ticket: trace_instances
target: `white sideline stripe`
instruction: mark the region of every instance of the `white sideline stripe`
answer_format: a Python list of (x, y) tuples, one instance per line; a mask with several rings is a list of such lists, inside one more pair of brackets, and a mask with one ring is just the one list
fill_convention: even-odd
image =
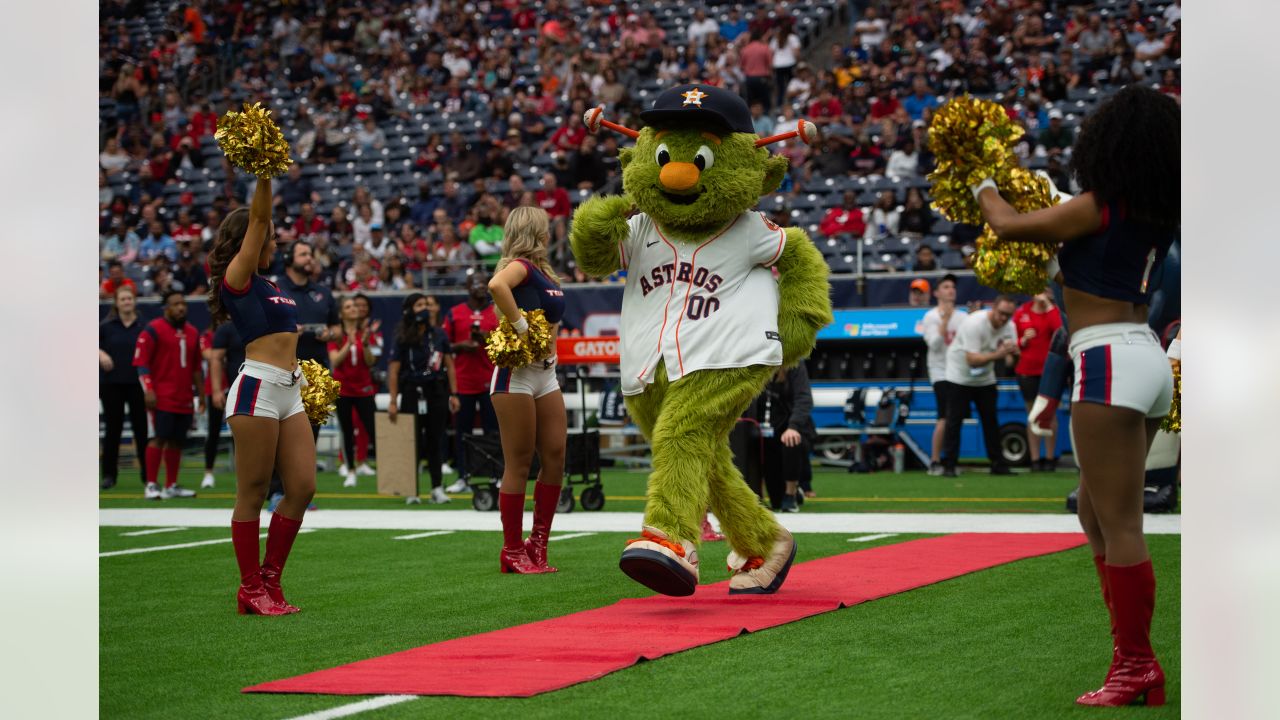
[[(796, 513), (779, 519), (792, 533), (839, 533), (847, 536), (876, 533), (917, 533), (940, 534), (962, 532), (995, 533), (1080, 533), (1081, 529), (1075, 514), (1058, 514), (824, 513)], [(325, 510), (307, 513), (306, 523), (313, 529), (340, 529), (421, 531), (442, 530), (499, 532), (501, 524), (495, 514), (467, 511)], [(99, 511), (99, 526), (164, 527), (179, 525), (193, 527), (226, 527), (231, 513), (226, 509), (178, 508), (106, 508)], [(575, 512), (555, 517), (556, 530), (566, 532), (638, 532), (644, 519), (640, 512)], [(1145, 533), (1153, 535), (1181, 535), (1181, 515), (1145, 515)], [(531, 513), (525, 513), (525, 527), (531, 523)]]
[(548, 540), (549, 542), (576, 538), (596, 535), (596, 532), (582, 532), (578, 533), (574, 533), (549, 537)]
[(288, 720), (330, 720), (382, 708), (419, 698), (415, 695), (384, 695), (329, 709), (292, 718)]
[(140, 536), (186, 530), (190, 528), (185, 527), (167, 527), (161, 528), (121, 533), (120, 536), (125, 537)]
[(453, 534), (454, 531), (450, 530), (442, 530), (393, 537), (392, 540), (409, 540), (435, 536)]
[(880, 533), (848, 539), (848, 542), (867, 542), (894, 536), (898, 533)]
[[(162, 551), (233, 542), (231, 537), (172, 545), (137, 548), (99, 553), (99, 558)], [(299, 533), (314, 532), (312, 528), (299, 529)], [(269, 536), (265, 533), (261, 533), (258, 539), (264, 539)]]

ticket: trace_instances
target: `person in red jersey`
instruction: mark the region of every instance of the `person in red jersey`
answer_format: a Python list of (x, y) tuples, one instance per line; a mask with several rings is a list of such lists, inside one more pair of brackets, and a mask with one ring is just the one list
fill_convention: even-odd
[(229, 385), (225, 367), (220, 364), (216, 365), (213, 357), (215, 326), (211, 326), (200, 335), (199, 342), (201, 355), (207, 365), (204, 376), (203, 394), (206, 399), (207, 425), (207, 432), (204, 450), (205, 470), (201, 483), (201, 489), (210, 489), (215, 487), (214, 467), (217, 455), (224, 415), (226, 389)]
[[(144, 391), (145, 404), (153, 413), (154, 436), (148, 444), (146, 452), (146, 483), (145, 495), (146, 499), (168, 499), (176, 497), (194, 497), (196, 493), (177, 484), (183, 443), (192, 424), (194, 399), (199, 397), (197, 411), (204, 411), (203, 378), (197, 330), (187, 320), (187, 304), (181, 291), (171, 290), (163, 296), (163, 316), (150, 322), (139, 335), (133, 361)], [(161, 457), (165, 463), (166, 479), (163, 491), (158, 487), (157, 480)]]
[[(1018, 342), (1021, 352), (1015, 371), (1024, 402), (1029, 412), (1036, 399), (1044, 366), (1054, 334), (1062, 325), (1061, 316), (1053, 300), (1052, 292), (1048, 287), (1015, 311), (1014, 320)], [(1045, 444), (1043, 456), (1040, 450), (1040, 437), (1027, 428), (1032, 470), (1053, 471), (1056, 467), (1056, 440), (1057, 422), (1055, 416), (1048, 435), (1044, 437)]]
[(361, 311), (354, 297), (347, 297), (340, 302), (342, 341), (329, 341), (327, 348), (335, 379), (341, 383), (340, 394), (337, 404), (337, 414), (342, 433), (344, 457), (352, 466), (349, 471), (345, 462), (338, 471), (344, 479), (343, 487), (355, 487), (357, 483), (357, 470), (368, 470), (367, 466), (355, 467), (355, 416), (359, 416), (360, 426), (368, 432), (374, 427), (374, 420), (376, 387), (370, 370), (377, 360), (374, 350), (375, 345), (367, 329), (362, 327)]
[[(231, 321), (244, 344), (245, 359), (228, 392), (226, 412), (234, 440), (237, 483), (236, 499), (231, 521), (231, 534), (241, 582), (237, 594), (237, 612), (276, 616), (299, 611), (285, 600), (279, 580), (315, 490), (316, 446), (301, 397), (302, 373), (298, 365), (299, 325), (298, 301), (258, 272), (269, 268), (276, 246), (276, 233), (271, 217), (271, 179), (259, 177), (250, 206), (230, 212), (221, 224), (209, 258), (209, 311), (214, 322)], [(279, 473), (284, 491), (271, 518), (264, 557), (259, 561), (260, 516), (274, 469)], [(291, 254), (298, 260), (300, 246), (296, 244)]]
[(488, 289), (488, 276), (483, 273), (474, 273), (467, 279), (467, 300), (453, 306), (445, 315), (443, 327), (455, 354), (455, 366), (460, 404), (460, 408), (454, 417), (455, 435), (455, 454), (459, 479), (446, 489), (448, 493), (460, 493), (469, 491), (470, 471), (466, 463), (466, 456), (462, 438), (474, 431), (477, 410), (485, 435), (492, 435), (498, 433), (498, 424), (488, 390), (495, 367), (487, 356), (485, 347), (488, 335), (498, 327), (498, 320)]

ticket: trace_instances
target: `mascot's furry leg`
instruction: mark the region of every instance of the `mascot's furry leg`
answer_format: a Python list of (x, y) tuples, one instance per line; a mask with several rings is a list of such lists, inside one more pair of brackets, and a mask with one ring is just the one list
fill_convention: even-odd
[(731, 592), (776, 592), (794, 555), (794, 541), (744, 483), (732, 462), (727, 439), (735, 421), (752, 399), (758, 395), (775, 368), (763, 366), (695, 372), (669, 385), (664, 367), (659, 367), (653, 384), (643, 394), (627, 398), (628, 410), (653, 447), (653, 470), (648, 483), (643, 537), (628, 544), (619, 565), (633, 579), (665, 595), (689, 595), (695, 590), (698, 578), (696, 543), (700, 535), (700, 521), (708, 504), (715, 512), (735, 553), (744, 559), (737, 569), (742, 578), (735, 577)]

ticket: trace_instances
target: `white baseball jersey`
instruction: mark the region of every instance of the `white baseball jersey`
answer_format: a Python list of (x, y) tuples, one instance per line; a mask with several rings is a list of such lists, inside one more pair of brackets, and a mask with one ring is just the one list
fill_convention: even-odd
[(628, 220), (630, 232), (619, 248), (622, 266), (628, 270), (621, 315), (620, 354), (623, 395), (640, 395), (653, 380), (658, 361), (665, 360), (665, 372), (671, 383), (691, 372), (702, 369), (746, 367), (752, 365), (781, 366), (782, 346), (777, 325), (779, 302), (778, 288), (771, 269), (785, 248), (785, 232), (758, 212), (743, 212), (724, 230), (696, 245), (667, 239), (647, 214), (637, 214)]

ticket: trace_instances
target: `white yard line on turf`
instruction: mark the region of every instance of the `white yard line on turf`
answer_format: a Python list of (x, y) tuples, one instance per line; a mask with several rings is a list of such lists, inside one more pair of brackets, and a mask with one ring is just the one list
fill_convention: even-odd
[(593, 532), (582, 532), (578, 533), (574, 533), (549, 537), (547, 541), (556, 541), (591, 536), (598, 533)]
[(166, 527), (164, 528), (159, 528), (121, 533), (120, 536), (125, 537), (143, 536), (148, 535), (187, 530), (187, 527)]
[[(99, 553), (99, 558), (170, 550), (232, 542), (231, 537), (179, 544), (162, 546), (154, 546)], [(302, 533), (313, 532), (314, 529), (304, 528), (298, 531)], [(268, 535), (264, 533), (260, 535), (260, 539), (266, 539)]]
[(443, 530), (439, 531), (433, 531), (400, 536), (393, 537), (392, 540), (410, 540), (429, 537), (453, 534), (455, 532), (451, 530)]
[(848, 539), (848, 542), (867, 542), (894, 536), (898, 533), (881, 533)]
[[(794, 533), (837, 533), (850, 535), (881, 533), (919, 533), (938, 534), (964, 532), (991, 533), (1080, 533), (1080, 526), (1074, 514), (871, 513), (800, 513), (787, 515), (781, 522)], [(470, 511), (394, 510), (341, 510), (325, 509), (307, 513), (306, 523), (310, 528), (421, 531), (442, 530), (499, 532), (500, 524), (497, 514)], [(230, 513), (227, 509), (170, 508), (120, 508), (99, 510), (99, 526), (166, 527), (181, 525), (192, 527), (227, 527)], [(555, 516), (556, 530), (564, 532), (635, 532), (642, 526), (643, 516), (637, 512), (575, 512)], [(1163, 515), (1146, 515), (1144, 521), (1145, 533), (1155, 535), (1181, 535), (1181, 516)], [(531, 513), (525, 513), (524, 526), (531, 524)]]
[(288, 719), (290, 720), (331, 720), (385, 707), (416, 699), (417, 695), (386, 695), (375, 697), (350, 704)]

